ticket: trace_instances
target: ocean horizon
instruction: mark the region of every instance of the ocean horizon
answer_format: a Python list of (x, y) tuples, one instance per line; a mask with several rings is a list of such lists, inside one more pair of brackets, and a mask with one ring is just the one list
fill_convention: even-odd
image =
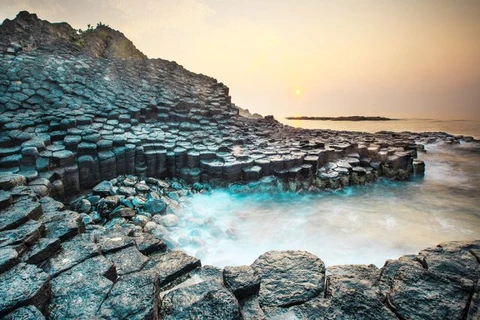
[(385, 131), (400, 132), (404, 131), (415, 132), (444, 132), (455, 135), (471, 136), (476, 139), (480, 139), (480, 120), (470, 120), (466, 119), (450, 120), (446, 120), (419, 118), (406, 118), (396, 119), (389, 121), (343, 121), (321, 120), (290, 120), (285, 117), (281, 116), (275, 118), (282, 123), (293, 127), (309, 129), (325, 129), (341, 131), (353, 131), (373, 133), (381, 131)]

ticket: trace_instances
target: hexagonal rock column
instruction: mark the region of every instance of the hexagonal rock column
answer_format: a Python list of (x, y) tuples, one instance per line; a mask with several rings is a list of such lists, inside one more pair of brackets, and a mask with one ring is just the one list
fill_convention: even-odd
[(324, 293), (325, 273), (325, 266), (322, 260), (309, 252), (288, 250), (289, 251), (269, 251), (259, 257), (251, 266), (256, 273), (260, 276), (260, 287), (259, 298), (261, 306), (278, 306), (285, 307), (297, 304), (303, 303)]
[(94, 186), (100, 181), (100, 177), (99, 166), (93, 157), (89, 155), (85, 155), (78, 158), (77, 162), (78, 162), (79, 173), (80, 187), (85, 189), (90, 188)]

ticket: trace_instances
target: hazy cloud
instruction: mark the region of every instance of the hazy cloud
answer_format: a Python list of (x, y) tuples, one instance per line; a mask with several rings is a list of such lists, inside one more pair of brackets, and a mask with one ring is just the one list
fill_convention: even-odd
[[(350, 115), (355, 114), (392, 116), (398, 117), (413, 116), (480, 118), (480, 1), (460, 0), (395, 0), (373, 1), (343, 0), (334, 1), (302, 0), (253, 1), (193, 0), (148, 0), (144, 1), (122, 0), (0, 0), (0, 19), (12, 18), (21, 10), (36, 12), (40, 18), (52, 21), (68, 21), (73, 27), (85, 29), (87, 25), (101, 21), (123, 32), (142, 51), (150, 57), (159, 57), (176, 61), (192, 71), (211, 75), (230, 86), (234, 102), (243, 107), (264, 114)], [(302, 95), (295, 95), (295, 89), (301, 89)]]

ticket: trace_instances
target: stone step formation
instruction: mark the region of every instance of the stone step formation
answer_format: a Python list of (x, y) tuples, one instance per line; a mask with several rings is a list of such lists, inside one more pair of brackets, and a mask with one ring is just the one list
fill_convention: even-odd
[[(302, 250), (270, 251), (262, 255), (250, 266), (227, 267), (222, 270), (211, 266), (202, 266), (200, 260), (181, 251), (168, 249), (168, 226), (175, 226), (175, 220), (170, 219), (176, 203), (193, 191), (187, 186), (151, 178), (146, 181), (131, 177), (97, 185), (91, 194), (75, 203), (80, 213), (66, 209), (64, 204), (50, 197), (40, 197), (33, 187), (27, 186), (25, 177), (18, 175), (4, 175), (0, 180), (0, 297), (0, 316), (4, 319), (163, 319), (205, 318), (210, 319), (265, 319), (277, 317), (320, 319), (356, 318), (361, 319), (478, 319), (480, 302), (480, 240), (467, 242), (450, 242), (426, 249), (415, 255), (404, 256), (396, 260), (388, 260), (381, 269), (373, 265), (347, 265), (326, 267), (320, 258)], [(104, 224), (94, 223), (86, 211), (91, 212), (94, 207)], [(142, 205), (142, 214), (134, 214), (143, 197), (148, 198)], [(129, 212), (118, 208), (134, 208)]]
[(373, 182), (380, 177), (403, 180), (424, 174), (424, 163), (415, 158), (428, 142), (455, 143), (473, 138), (440, 133), (380, 132), (375, 134), (298, 129), (282, 125), (271, 117), (242, 117), (230, 98), (228, 88), (213, 78), (192, 73), (175, 63), (159, 59), (148, 59), (122, 34), (105, 26), (79, 33), (65, 23), (53, 24), (23, 11), (13, 20), (6, 20), (0, 27), (0, 267), (0, 317), (8, 319), (178, 319), (185, 318), (258, 319), (275, 317), (401, 319), (478, 318), (480, 241), (446, 243), (411, 256), (389, 261), (380, 270), (374, 266), (336, 266), (326, 268), (319, 258), (302, 251), (266, 252), (250, 266), (219, 268), (202, 266), (199, 259), (173, 249), (176, 245), (167, 232), (178, 223), (177, 209), (189, 194), (220, 186), (245, 190), (311, 192)]

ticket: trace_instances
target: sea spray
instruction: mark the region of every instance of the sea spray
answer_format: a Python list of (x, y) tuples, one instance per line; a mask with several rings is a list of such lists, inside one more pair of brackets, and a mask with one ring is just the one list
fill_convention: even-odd
[(473, 239), (480, 234), (480, 201), (478, 194), (480, 183), (478, 166), (480, 156), (478, 144), (466, 143), (455, 147), (438, 145), (429, 146), (427, 154), (420, 155), (428, 167), (428, 174), (423, 178), (400, 182), (385, 180), (363, 186), (355, 186), (336, 191), (326, 191), (319, 193), (265, 192), (247, 193), (218, 190), (208, 194), (197, 194), (190, 198), (182, 214), (182, 222), (179, 228), (172, 230), (172, 238), (181, 239), (181, 247), (190, 254), (199, 256), (204, 264), (210, 264), (220, 267), (231, 265), (251, 264), (256, 257), (268, 250), (300, 249), (309, 251), (322, 258), (327, 265), (354, 263), (383, 265), (385, 260), (416, 252), (421, 249), (444, 241), (453, 240)]

